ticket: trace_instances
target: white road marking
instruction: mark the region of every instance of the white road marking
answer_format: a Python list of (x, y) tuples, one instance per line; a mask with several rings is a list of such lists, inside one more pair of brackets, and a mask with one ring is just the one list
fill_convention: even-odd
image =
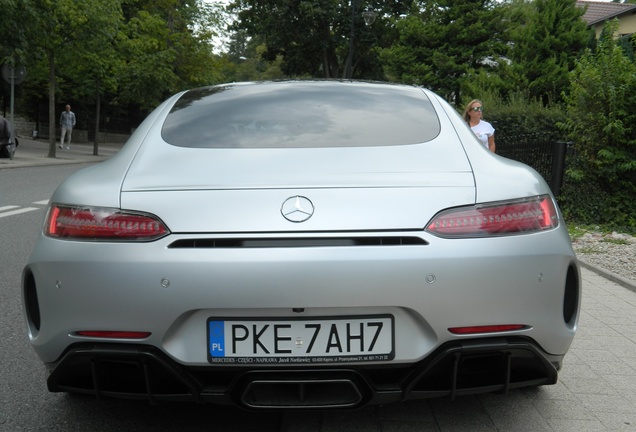
[[(41, 208), (29, 207), (20, 208), (19, 206), (13, 205), (4, 206), (0, 207), (0, 218), (5, 217), (12, 216), (28, 212), (37, 210), (41, 210)], [(44, 206), (48, 205), (49, 201), (47, 198), (47, 200), (43, 200), (35, 202), (32, 204)]]
[[(0, 213), (0, 218), (16, 215), (32, 211), (40, 210), (39, 208), (29, 207), (25, 207), (27, 208), (22, 208), (15, 210), (8, 211)], [(4, 208), (0, 208), (0, 211), (5, 208), (7, 207), (2, 207)], [(15, 208), (17, 206), (7, 206)]]

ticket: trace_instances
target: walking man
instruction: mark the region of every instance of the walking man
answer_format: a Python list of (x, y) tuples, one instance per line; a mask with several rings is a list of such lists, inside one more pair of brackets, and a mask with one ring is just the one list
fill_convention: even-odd
[[(71, 138), (72, 130), (76, 123), (75, 114), (71, 111), (71, 107), (67, 104), (64, 111), (61, 113), (60, 120), (61, 133), (60, 142), (59, 148), (65, 148), (70, 151)], [(68, 133), (68, 142), (66, 146), (64, 144), (65, 138)]]

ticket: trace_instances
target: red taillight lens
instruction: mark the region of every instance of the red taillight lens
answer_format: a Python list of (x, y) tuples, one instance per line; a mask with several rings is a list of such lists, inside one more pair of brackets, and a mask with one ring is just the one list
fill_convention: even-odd
[(70, 207), (53, 205), (49, 212), (45, 228), (45, 234), (52, 237), (68, 239), (116, 241), (149, 241), (158, 239), (168, 234), (169, 230), (159, 219), (151, 215), (131, 212), (124, 212), (119, 209), (87, 207)]
[(128, 331), (78, 331), (75, 335), (86, 337), (98, 338), (121, 339), (144, 339), (150, 336), (152, 332)]
[(490, 325), (476, 326), (456, 327), (447, 329), (452, 333), (461, 335), (490, 333), (507, 332), (521, 330), (529, 328), (528, 326), (519, 324), (507, 324), (505, 325)]
[(435, 216), (427, 226), (426, 231), (441, 237), (481, 237), (497, 235), (505, 235), (534, 232), (553, 228), (559, 225), (556, 209), (549, 195), (543, 195), (526, 199), (453, 209), (445, 211)]

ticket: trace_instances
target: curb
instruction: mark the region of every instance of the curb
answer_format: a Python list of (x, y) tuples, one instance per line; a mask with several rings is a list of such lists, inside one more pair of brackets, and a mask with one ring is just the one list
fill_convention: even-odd
[(582, 259), (577, 257), (579, 262), (581, 266), (625, 288), (633, 292), (636, 292), (636, 282), (612, 272), (593, 265), (586, 261)]

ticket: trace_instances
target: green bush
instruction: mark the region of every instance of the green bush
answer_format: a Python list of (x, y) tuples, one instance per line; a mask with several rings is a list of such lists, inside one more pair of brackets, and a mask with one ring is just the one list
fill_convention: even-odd
[(560, 134), (557, 125), (565, 120), (565, 110), (558, 105), (544, 106), (541, 101), (533, 100), (529, 100), (524, 94), (513, 94), (507, 102), (501, 101), (495, 101), (492, 107), (490, 108), (489, 121), (496, 123), (497, 134), (506, 136), (530, 134), (547, 134), (549, 135)]
[(482, 90), (480, 94), (466, 98), (465, 104), (474, 99), (480, 99), (484, 107), (484, 120), (492, 123), (496, 130), (496, 136), (508, 136), (536, 134), (563, 134), (556, 126), (566, 120), (566, 111), (556, 103), (546, 107), (541, 101), (530, 99), (526, 93), (520, 92), (514, 93), (504, 100), (496, 91)]
[(610, 194), (606, 192), (606, 187), (601, 180), (594, 180), (590, 176), (580, 179), (576, 179), (566, 173), (566, 178), (558, 198), (560, 207), (567, 222), (582, 225), (600, 225), (613, 230), (630, 233), (636, 233), (636, 207), (634, 198), (620, 191)]
[(574, 152), (567, 169), (561, 201), (565, 213), (576, 222), (585, 223), (607, 224), (626, 231), (636, 231), (636, 122), (636, 113), (633, 108), (636, 103), (636, 66), (623, 51), (616, 39), (612, 37), (616, 30), (616, 22), (608, 23), (605, 33), (610, 36), (599, 40), (596, 51), (588, 50), (577, 62), (576, 68), (571, 74), (572, 89), (565, 99), (567, 104), (567, 118), (560, 126), (574, 144)]

